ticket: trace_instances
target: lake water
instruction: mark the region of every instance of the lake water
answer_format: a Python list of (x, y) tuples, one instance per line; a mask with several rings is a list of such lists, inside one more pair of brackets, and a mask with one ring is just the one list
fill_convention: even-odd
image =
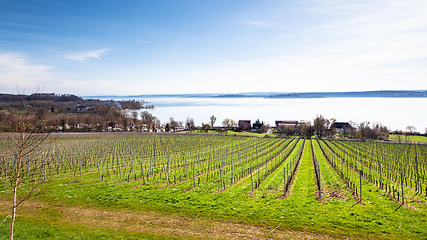
[[(146, 109), (163, 122), (167, 122), (171, 116), (177, 121), (184, 121), (188, 118), (194, 118), (196, 125), (209, 122), (210, 115), (215, 115), (217, 118), (215, 126), (220, 126), (224, 118), (230, 118), (236, 121), (241, 120), (250, 120), (253, 122), (258, 119), (274, 126), (276, 120), (299, 120), (312, 121), (316, 116), (321, 114), (328, 119), (335, 118), (339, 121), (348, 121), (359, 122), (368, 121), (372, 123), (381, 123), (386, 126), (391, 130), (399, 129), (404, 130), (410, 125), (415, 127), (417, 131), (424, 133), (427, 126), (427, 98), (325, 98), (291, 99), (247, 98), (210, 98), (180, 97), (151, 97), (146, 98), (136, 99), (150, 102), (156, 107), (153, 109)], [(123, 99), (119, 97), (115, 100)]]

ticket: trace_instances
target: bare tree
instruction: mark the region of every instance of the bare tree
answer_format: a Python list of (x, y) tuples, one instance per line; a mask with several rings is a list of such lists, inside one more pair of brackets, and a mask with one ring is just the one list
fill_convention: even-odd
[(271, 127), (267, 124), (262, 124), (261, 129), (260, 127), (260, 132), (263, 133), (267, 133), (270, 128)]
[(46, 113), (45, 109), (41, 108), (39, 108), (36, 113), (35, 117), (39, 120), (41, 120), (45, 118)]
[(383, 124), (378, 124), (379, 131), (379, 135), (377, 139), (382, 140), (388, 140), (389, 136), (389, 132), (387, 127), (382, 125)]
[(159, 130), (161, 127), (161, 123), (160, 119), (155, 118), (153, 126), (153, 131), (156, 132), (158, 128)]
[(46, 155), (50, 151), (46, 151), (48, 147), (46, 140), (50, 133), (44, 125), (40, 114), (35, 114), (31, 115), (28, 109), (23, 113), (11, 113), (1, 119), (2, 123), (10, 133), (2, 133), (0, 138), (2, 142), (3, 152), (0, 161), (0, 172), (5, 178), (5, 183), (6, 191), (12, 192), (13, 196), (12, 200), (10, 232), (9, 239), (13, 239), (13, 232), (17, 209), (20, 204), (26, 200), (40, 193), (45, 189), (46, 171), (47, 163), (48, 159)]
[(217, 118), (213, 115), (210, 117), (210, 125), (213, 129), (214, 126), (214, 122), (215, 123)]
[(182, 121), (178, 121), (177, 124), (178, 127), (177, 128), (183, 129), (184, 127), (184, 122)]
[(315, 117), (313, 124), (313, 127), (317, 136), (320, 138), (321, 138), (327, 135), (327, 132), (329, 128), (330, 122), (327, 118), (326, 120), (322, 115)]
[(157, 118), (150, 113), (146, 111), (144, 111), (140, 113), (141, 118), (143, 126), (144, 124), (147, 130), (149, 130), (151, 128), (153, 128), (153, 132), (155, 127), (156, 129), (156, 122)]
[(294, 133), (294, 127), (289, 125), (285, 126), (281, 126), (280, 129), (281, 127), (281, 132), (283, 132), (283, 134), (284, 134), (290, 137), (290, 136), (294, 135), (295, 131)]
[(417, 129), (413, 126), (408, 126), (406, 127), (407, 133), (412, 134), (413, 134), (413, 132)]
[(408, 135), (412, 135), (415, 130), (415, 127), (413, 126), (407, 126), (406, 128), (405, 137), (405, 141), (408, 142)]
[(305, 122), (301, 121), (298, 125), (300, 125), (300, 130), (301, 128), (300, 132), (301, 136), (309, 137), (310, 139), (314, 134), (314, 129), (311, 124), (310, 122)]
[(228, 118), (225, 118), (223, 121), (223, 126), (227, 128), (234, 127), (236, 126), (236, 122), (232, 119)]
[(133, 113), (131, 113), (134, 124), (136, 124), (136, 123), (138, 116), (138, 112), (134, 111), (131, 112)]
[(363, 139), (370, 138), (372, 134), (371, 135), (372, 129), (370, 127), (370, 122), (367, 121), (359, 123), (358, 128), (359, 133), (360, 133), (358, 137), (363, 138)]
[[(175, 121), (171, 116), (170, 118), (169, 125), (170, 129), (171, 129), (175, 131), (176, 131), (176, 130), (179, 126), (179, 122)], [(182, 121), (181, 124), (182, 126)]]
[(195, 128), (195, 126), (194, 119), (191, 118), (187, 118), (185, 125), (186, 127), (189, 131), (193, 131)]

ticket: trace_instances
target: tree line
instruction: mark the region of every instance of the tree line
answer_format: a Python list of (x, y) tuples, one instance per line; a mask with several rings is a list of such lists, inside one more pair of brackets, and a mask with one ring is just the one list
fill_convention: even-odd
[(370, 124), (372, 123), (366, 121), (361, 123), (349, 122), (347, 127), (341, 128), (339, 130), (335, 127), (336, 119), (326, 119), (323, 115), (319, 115), (314, 119), (313, 123), (303, 121), (299, 122), (294, 126), (287, 125), (289, 126), (278, 127), (277, 132), (280, 134), (290, 136), (298, 135), (307, 137), (316, 136), (319, 138), (329, 138), (337, 136), (344, 138), (373, 139), (371, 140), (387, 140), (389, 136), (389, 131), (386, 126), (385, 126), (380, 123)]

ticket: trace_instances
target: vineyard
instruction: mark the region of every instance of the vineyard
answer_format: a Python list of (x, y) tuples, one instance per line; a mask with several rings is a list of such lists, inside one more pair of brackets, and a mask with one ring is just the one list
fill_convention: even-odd
[[(328, 235), (333, 237), (380, 238), (421, 238), (427, 236), (427, 145), (378, 142), (361, 142), (346, 140), (328, 140), (293, 138), (265, 138), (209, 134), (163, 134), (101, 133), (97, 134), (57, 134), (50, 136), (49, 144), (42, 153), (31, 157), (32, 161), (22, 167), (23, 189), (30, 185), (37, 179), (45, 179), (48, 187), (46, 191), (35, 199), (54, 204), (65, 204), (101, 208), (130, 209), (134, 211), (153, 210), (189, 216), (228, 220)], [(13, 164), (7, 150), (10, 146), (4, 139), (1, 159), (2, 169), (10, 168)], [(0, 198), (10, 199), (7, 171), (3, 171)], [(5, 225), (0, 225), (1, 234), (7, 231)], [(7, 216), (6, 211), (1, 211), (0, 216)]]

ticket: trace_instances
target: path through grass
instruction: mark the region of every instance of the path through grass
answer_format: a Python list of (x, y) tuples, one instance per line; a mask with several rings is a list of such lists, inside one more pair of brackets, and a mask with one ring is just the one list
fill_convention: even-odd
[[(268, 227), (238, 223), (231, 221), (223, 221), (201, 218), (197, 216), (188, 216), (181, 214), (167, 214), (149, 210), (139, 211), (133, 211), (124, 209), (118, 210), (111, 210), (63, 205), (50, 205), (43, 202), (30, 200), (21, 205), (16, 232), (15, 239), (333, 239), (329, 236), (296, 231), (284, 230), (280, 228)], [(7, 236), (7, 224), (0, 225), (0, 239), (6, 239), (1, 236)], [(0, 200), (0, 215), (6, 215), (6, 204), (5, 200)]]

